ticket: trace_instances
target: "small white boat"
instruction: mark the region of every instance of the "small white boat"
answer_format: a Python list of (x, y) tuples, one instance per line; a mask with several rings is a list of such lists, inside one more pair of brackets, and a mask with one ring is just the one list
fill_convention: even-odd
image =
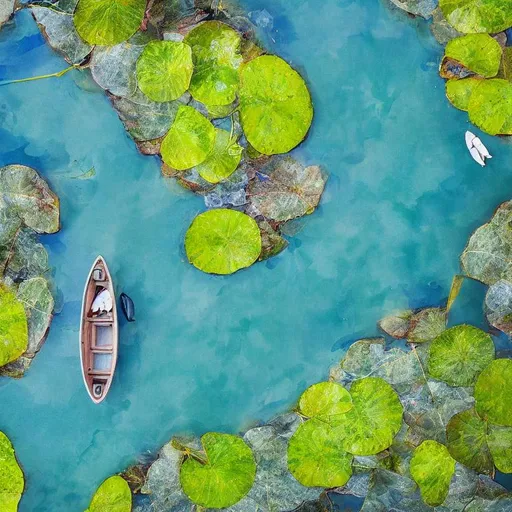
[(466, 131), (465, 135), (465, 139), (467, 147), (472, 157), (477, 163), (483, 167), (486, 165), (486, 159), (492, 158), (489, 152), (482, 142), (476, 135), (469, 131)]

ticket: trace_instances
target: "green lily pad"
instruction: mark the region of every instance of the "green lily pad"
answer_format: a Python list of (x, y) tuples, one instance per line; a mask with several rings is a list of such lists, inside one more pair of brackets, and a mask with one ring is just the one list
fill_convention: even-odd
[(204, 161), (195, 168), (202, 178), (211, 183), (217, 183), (229, 177), (237, 168), (241, 160), (243, 149), (235, 140), (231, 139), (230, 133), (225, 130), (215, 128), (215, 141), (213, 149)]
[(476, 402), (476, 410), (481, 417), (496, 425), (512, 426), (512, 416), (509, 411), (512, 411), (512, 395), (510, 391), (512, 388), (512, 360), (504, 359), (497, 359), (492, 362), (480, 375), (477, 380), (474, 391)]
[(457, 30), (463, 33), (498, 33), (512, 26), (512, 4), (510, 0), (439, 0), (439, 5), (449, 23)]
[(399, 8), (411, 14), (422, 17), (426, 19), (430, 18), (438, 4), (437, 0), (391, 0), (391, 2)]
[(17, 299), (25, 308), (28, 325), (28, 337), (27, 356), (33, 357), (41, 346), (47, 334), (53, 316), (54, 300), (48, 286), (46, 279), (42, 277), (36, 277), (22, 282), (18, 290)]
[(175, 169), (180, 170), (185, 170), (198, 165), (205, 161), (207, 157), (214, 148), (216, 131), (211, 122), (190, 106), (181, 106), (178, 110), (174, 121), (169, 131), (162, 142), (161, 149), (162, 157), (165, 163)]
[(127, 482), (121, 477), (116, 475), (107, 479), (100, 485), (92, 499), (89, 507), (85, 512), (131, 512), (132, 508), (132, 497), (130, 489)]
[(503, 49), (503, 55), (499, 78), (500, 77), (512, 82), (512, 47), (508, 46)]
[(134, 95), (126, 98), (111, 97), (111, 101), (126, 129), (135, 141), (148, 141), (157, 139), (165, 135), (174, 121), (179, 108), (186, 102), (186, 99), (181, 99), (171, 102), (155, 102), (151, 100), (141, 92), (137, 91)]
[(430, 348), (428, 367), (429, 372), (433, 377), (444, 381), (453, 386), (470, 386), (474, 384), (476, 379), (483, 369), (487, 367), (494, 358), (495, 354), (494, 344), (489, 334), (475, 327), (468, 325), (459, 325), (446, 330), (434, 340)]
[(146, 6), (146, 0), (79, 0), (73, 19), (77, 31), (84, 41), (92, 45), (101, 45), (112, 46), (127, 40), (137, 31), (144, 17)]
[(216, 433), (208, 433), (202, 436), (201, 440), (206, 456), (206, 460), (200, 462), (194, 457), (187, 458), (181, 466), (180, 479), (185, 494), (195, 503), (201, 506), (215, 508), (223, 508), (231, 506), (241, 500), (250, 490), (255, 479), (256, 471), (256, 464), (252, 452), (240, 437), (232, 435)]
[(130, 97), (135, 95), (137, 90), (136, 67), (136, 63), (145, 46), (132, 44), (129, 42), (124, 42), (114, 46), (98, 46), (94, 48), (89, 65), (93, 79), (98, 85), (112, 94), (118, 97)]
[(59, 201), (55, 194), (51, 191), (46, 183), (33, 168), (21, 165), (9, 165), (0, 169), (0, 208), (11, 208), (27, 226), (39, 233), (56, 233), (59, 229)]
[(474, 408), (455, 414), (450, 420), (446, 428), (447, 436), (447, 445), (451, 455), (455, 460), (480, 473), (488, 474), (492, 474), (494, 466), (492, 456), (489, 449), (487, 435), (487, 423), (479, 417)]
[(484, 309), (488, 322), (493, 326), (509, 335), (512, 335), (512, 283), (502, 280), (490, 286), (486, 294), (484, 305)]
[(391, 386), (381, 378), (373, 377), (368, 377), (363, 379), (355, 381), (350, 388), (353, 406), (349, 411), (336, 417), (336, 424), (342, 435), (342, 445), (345, 450), (355, 455), (371, 455), (381, 452), (392, 444), (394, 435), (399, 431), (402, 425), (402, 417), (403, 409), (398, 396)]
[(261, 235), (257, 224), (251, 217), (238, 211), (225, 209), (216, 209), (208, 211), (197, 216), (192, 223), (187, 232), (185, 240), (185, 247), (188, 259), (195, 266), (204, 272), (216, 274), (230, 274), (253, 264), (259, 257), (261, 250)]
[(287, 460), (288, 437), (292, 436), (300, 423), (299, 417), (293, 413), (276, 418), (271, 424), (249, 430), (244, 436), (244, 440), (252, 450), (257, 464), (257, 471), (254, 484), (247, 496), (236, 504), (229, 508), (229, 512), (265, 511), (288, 510), (299, 506), (302, 502), (313, 499), (318, 496), (319, 490), (314, 488), (309, 488), (302, 485), (288, 472)]
[(411, 318), (409, 331), (407, 335), (408, 341), (416, 343), (424, 343), (432, 340), (442, 333), (446, 329), (447, 315), (446, 309), (442, 308), (424, 308), (417, 311)]
[(92, 47), (84, 42), (79, 36), (75, 28), (73, 21), (73, 17), (66, 13), (62, 13), (52, 7), (45, 7), (33, 6), (31, 11), (36, 21), (42, 30), (51, 47), (62, 53), (71, 64), (77, 64), (82, 62), (91, 51)]
[(489, 432), (487, 440), (496, 468), (503, 473), (512, 473), (512, 427), (506, 427), (489, 425)]
[(192, 54), (190, 46), (181, 42), (167, 41), (152, 41), (147, 44), (137, 62), (136, 70), (139, 89), (152, 100), (158, 102), (163, 102), (175, 100), (182, 96), (189, 87), (193, 71)]
[(482, 82), (472, 93), (468, 104), (469, 120), (482, 130), (492, 135), (512, 135), (512, 83), (503, 79), (490, 79)]
[(208, 21), (199, 25), (188, 33), (184, 40), (192, 49), (194, 71), (190, 86), (190, 92), (195, 99), (207, 105), (215, 106), (231, 104), (236, 98), (239, 86), (239, 80), (238, 69), (242, 61), (240, 51), (241, 37), (237, 32), (227, 25), (218, 21)]
[(496, 40), (487, 34), (470, 34), (450, 40), (445, 48), (445, 57), (451, 58), (460, 63), (468, 69), (484, 77), (489, 78), (495, 77), (498, 73), (502, 56), (502, 48)]
[(176, 448), (169, 442), (163, 446), (158, 455), (157, 459), (150, 467), (146, 476), (145, 483), (142, 488), (141, 493), (150, 495), (153, 510), (166, 510), (175, 511), (184, 510), (191, 504), (181, 488), (179, 475), (184, 456), (182, 451)]
[(248, 191), (251, 207), (255, 213), (270, 219), (281, 222), (312, 213), (318, 205), (324, 190), (326, 179), (321, 170), (318, 166), (305, 167), (290, 157), (284, 158), (274, 158), (264, 167), (260, 170), (260, 174), (265, 175), (266, 179), (255, 178), (249, 184)]
[(491, 285), (503, 279), (512, 281), (512, 201), (503, 203), (499, 206), (491, 220), (486, 224), (477, 229), (472, 235), (461, 257), (461, 266), (467, 276), (480, 281), (486, 284)]
[(415, 449), (410, 468), (411, 475), (420, 488), (422, 499), (430, 506), (439, 506), (444, 502), (448, 494), (450, 483), (455, 471), (455, 461), (451, 456), (447, 448), (443, 445), (434, 441), (425, 441)]
[(17, 300), (14, 294), (4, 285), (0, 283), (0, 367), (18, 358), (27, 349), (28, 337), (27, 319), (23, 305)]
[(13, 447), (10, 441), (4, 433), (0, 431), (0, 509), (4, 512), (17, 512), (20, 499), (24, 489), (24, 478), (23, 473), (16, 459)]
[(302, 414), (310, 418), (315, 418), (328, 423), (335, 420), (338, 415), (345, 413), (352, 408), (352, 400), (350, 394), (344, 387), (337, 383), (333, 382), (320, 382), (309, 387), (301, 396), (299, 402), (299, 409)]
[(482, 79), (470, 77), (461, 80), (455, 79), (448, 80), (446, 83), (446, 96), (453, 106), (461, 110), (468, 111), (470, 98), (475, 88), (480, 85)]
[(309, 487), (322, 487), (331, 488), (345, 485), (348, 481), (352, 474), (352, 456), (343, 449), (339, 429), (317, 419), (311, 419), (302, 424), (291, 438), (288, 447), (288, 467), (292, 475), (303, 485)]
[(242, 127), (249, 143), (258, 151), (263, 154), (269, 155), (288, 152), (302, 142), (308, 131), (313, 118), (313, 109), (310, 95), (307, 87), (301, 76), (283, 60), (275, 56), (260, 56), (243, 65), (241, 69), (240, 110)]

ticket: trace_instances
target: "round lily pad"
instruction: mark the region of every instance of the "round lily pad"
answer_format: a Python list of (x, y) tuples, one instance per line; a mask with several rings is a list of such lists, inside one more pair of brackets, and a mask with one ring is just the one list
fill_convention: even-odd
[(448, 494), (450, 483), (455, 471), (455, 461), (451, 456), (448, 450), (444, 445), (432, 440), (425, 441), (415, 449), (410, 465), (410, 469), (411, 475), (418, 485), (423, 499), (427, 504), (433, 507), (441, 505), (445, 500)]
[(455, 60), (471, 71), (487, 78), (495, 77), (498, 73), (502, 56), (502, 48), (496, 40), (487, 34), (470, 34), (455, 38), (448, 42), (445, 51), (445, 56)]
[(301, 396), (299, 402), (299, 409), (302, 414), (308, 417), (321, 419), (323, 421), (329, 422), (330, 417), (345, 413), (352, 408), (352, 400), (350, 394), (344, 387), (337, 383), (333, 382), (320, 382), (309, 387)]
[(191, 48), (187, 44), (173, 41), (152, 41), (147, 44), (137, 61), (136, 70), (138, 85), (142, 92), (152, 100), (158, 102), (165, 102), (174, 100), (182, 96), (189, 87), (193, 69)]
[(313, 109), (310, 95), (307, 87), (301, 76), (283, 60), (275, 56), (261, 56), (242, 66), (241, 71), (240, 110), (242, 126), (247, 139), (254, 149), (263, 154), (269, 155), (288, 152), (300, 143), (305, 137), (311, 124), (313, 116)]
[(474, 393), (476, 401), (476, 410), (481, 417), (496, 425), (512, 426), (512, 394), (510, 391), (512, 388), (512, 360), (506, 359), (498, 359), (491, 362), (487, 368), (483, 370), (479, 376), (475, 385)]
[(496, 426), (490, 425), (487, 440), (496, 468), (503, 473), (512, 473), (512, 428), (508, 427)]
[(446, 330), (433, 341), (429, 351), (428, 368), (429, 372), (433, 377), (444, 381), (453, 386), (469, 386), (473, 385), (478, 375), (494, 359), (495, 353), (494, 343), (488, 334), (478, 328), (468, 325), (459, 325)]
[(446, 81), (446, 94), (448, 99), (452, 104), (456, 108), (464, 111), (468, 110), (471, 95), (475, 88), (482, 83), (482, 79), (470, 77), (462, 80), (454, 79)]
[(207, 105), (214, 106), (227, 105), (233, 102), (236, 98), (239, 86), (239, 80), (238, 69), (242, 61), (240, 51), (241, 37), (237, 32), (227, 25), (218, 21), (209, 21), (199, 25), (188, 33), (184, 40), (192, 49), (194, 65), (194, 72), (190, 86), (190, 92), (195, 99)]
[(181, 105), (178, 110), (174, 121), (169, 131), (162, 142), (161, 149), (162, 158), (167, 165), (177, 170), (185, 170), (200, 164), (205, 161), (207, 157), (214, 147), (215, 137), (215, 129), (210, 121), (192, 107)]
[(16, 359), (26, 351), (28, 343), (28, 331), (26, 314), (22, 303), (17, 300), (15, 295), (11, 292), (7, 286), (0, 284), (0, 367)]
[(469, 117), (471, 122), (484, 131), (492, 135), (508, 135), (512, 134), (512, 83), (507, 80), (501, 79), (491, 79), (483, 81), (478, 87), (476, 87), (471, 95), (468, 106)]
[(192, 223), (187, 232), (185, 240), (185, 247), (188, 259), (195, 266), (204, 272), (216, 274), (230, 274), (253, 264), (259, 257), (261, 250), (261, 237), (259, 228), (255, 220), (243, 213), (234, 210), (224, 209), (217, 209), (208, 211), (197, 216)]
[(345, 450), (355, 455), (371, 455), (381, 452), (392, 444), (393, 438), (402, 426), (402, 417), (403, 409), (397, 394), (389, 384), (381, 378), (367, 377), (353, 383), (350, 390), (353, 406), (349, 411), (336, 417), (336, 424), (342, 433), (342, 443)]
[(96, 491), (86, 512), (131, 512), (132, 508), (132, 498), (131, 491), (127, 482), (121, 477), (116, 475), (105, 480)]
[(0, 431), (0, 509), (3, 512), (16, 512), (18, 509), (18, 504), (24, 489), (24, 478), (23, 473), (16, 459), (13, 447), (10, 441), (4, 433)]
[(493, 468), (493, 460), (489, 448), (487, 440), (487, 423), (478, 416), (477, 412), (473, 409), (469, 409), (461, 412), (453, 416), (448, 423), (446, 428), (447, 444), (450, 453), (455, 460), (480, 473), (488, 474), (492, 474)]
[(228, 507), (238, 502), (251, 490), (256, 474), (256, 464), (252, 452), (240, 437), (232, 435), (217, 433), (208, 433), (202, 436), (201, 440), (207, 459), (201, 462), (192, 457), (187, 458), (181, 466), (180, 477), (183, 490), (192, 501), (201, 506), (211, 508), (223, 508)]
[(288, 467), (293, 476), (303, 485), (310, 487), (320, 487), (331, 488), (345, 485), (352, 475), (352, 456), (343, 450), (339, 430), (318, 419), (311, 419), (302, 424), (290, 439), (288, 447)]
[(78, 34), (89, 44), (110, 46), (118, 44), (130, 38), (138, 29), (144, 17), (146, 6), (146, 0), (79, 0), (73, 19)]
[(237, 168), (242, 157), (243, 149), (235, 140), (231, 139), (230, 133), (225, 130), (216, 128), (215, 143), (213, 149), (204, 162), (195, 168), (199, 173), (201, 177), (210, 183), (217, 183), (229, 177)]
[(512, 4), (511, 0), (439, 0), (439, 6), (449, 23), (458, 31), (464, 33), (495, 33), (500, 32), (512, 26)]

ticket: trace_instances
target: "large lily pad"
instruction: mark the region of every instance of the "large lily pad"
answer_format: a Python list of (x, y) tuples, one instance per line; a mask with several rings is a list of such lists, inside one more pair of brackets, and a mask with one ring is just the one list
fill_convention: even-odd
[(256, 464), (252, 452), (242, 439), (237, 436), (217, 433), (207, 433), (200, 438), (207, 458), (202, 462), (193, 457), (189, 457), (182, 465), (180, 475), (181, 483), (184, 491), (193, 502), (204, 507), (221, 508), (228, 507), (240, 501), (250, 490), (255, 479), (256, 471)]
[(293, 476), (303, 485), (310, 487), (323, 487), (330, 488), (345, 485), (352, 474), (351, 462), (353, 457), (343, 449), (340, 430), (318, 419), (311, 419), (302, 424), (289, 441), (288, 450), (288, 467)]
[(503, 79), (491, 79), (484, 81), (475, 89), (471, 95), (468, 106), (469, 117), (472, 123), (487, 133), (494, 135), (512, 135), (512, 83)]
[(147, 45), (137, 61), (136, 70), (139, 88), (153, 101), (162, 102), (176, 100), (184, 94), (189, 87), (193, 69), (191, 48), (187, 44), (173, 41), (151, 41)]
[(0, 509), (3, 512), (17, 512), (20, 499), (24, 489), (24, 478), (23, 473), (16, 459), (13, 447), (10, 441), (4, 433), (0, 431)]
[(510, 391), (512, 388), (512, 360), (504, 359), (496, 359), (479, 375), (475, 387), (476, 410), (481, 417), (496, 425), (512, 426), (512, 394)]
[(487, 423), (479, 417), (474, 408), (455, 414), (450, 420), (446, 428), (447, 436), (447, 446), (452, 456), (459, 462), (481, 473), (492, 474), (493, 468), (493, 460), (489, 448), (487, 440)]
[(301, 396), (299, 402), (299, 409), (302, 414), (310, 418), (315, 418), (328, 423), (335, 422), (338, 415), (345, 413), (352, 408), (352, 400), (350, 394), (344, 387), (337, 383), (333, 382), (320, 382), (309, 387)]
[(182, 490), (179, 477), (181, 465), (184, 457), (183, 452), (174, 447), (170, 441), (160, 451), (157, 460), (152, 464), (147, 473), (145, 484), (142, 488), (141, 492), (150, 496), (153, 509), (157, 511), (164, 510), (171, 512), (180, 512), (190, 506), (190, 502)]
[(445, 56), (455, 60), (468, 69), (484, 77), (489, 78), (495, 77), (498, 73), (502, 56), (502, 48), (496, 40), (487, 34), (469, 34), (464, 36), (453, 39), (448, 42), (445, 51)]
[(213, 149), (207, 157), (205, 161), (198, 165), (196, 169), (202, 178), (211, 183), (218, 183), (231, 176), (238, 166), (241, 160), (243, 149), (235, 140), (231, 138), (230, 133), (225, 130), (215, 128), (215, 141)]
[(500, 32), (512, 26), (512, 4), (510, 0), (439, 0), (439, 5), (444, 14), (449, 22), (454, 28), (463, 33), (495, 33)]
[(84, 41), (92, 45), (115, 45), (127, 40), (137, 31), (143, 19), (146, 7), (146, 0), (79, 0), (73, 19), (77, 31)]
[(46, 183), (33, 168), (21, 165), (9, 165), (0, 169), (0, 208), (11, 208), (27, 226), (39, 233), (56, 233), (59, 228), (59, 201), (55, 194), (51, 191)]
[(260, 175), (264, 178), (256, 177), (249, 183), (248, 193), (251, 205), (255, 212), (267, 218), (281, 222), (312, 213), (318, 205), (325, 186), (326, 180), (320, 168), (316, 166), (305, 167), (298, 162), (291, 158), (277, 158), (270, 161), (268, 165), (261, 169)]
[(471, 77), (460, 80), (456, 79), (447, 80), (446, 85), (446, 95), (453, 106), (461, 110), (468, 111), (470, 98), (475, 88), (480, 85), (482, 79)]
[(257, 223), (250, 217), (238, 211), (225, 209), (218, 209), (205, 212), (196, 217), (187, 232), (185, 240), (185, 247), (188, 259), (195, 266), (204, 272), (218, 274), (230, 274), (236, 271), (249, 266), (257, 260), (261, 251), (261, 236)]
[(467, 276), (480, 281), (486, 284), (491, 285), (503, 279), (512, 281), (512, 201), (503, 203), (499, 206), (490, 222), (477, 229), (472, 235), (461, 257), (461, 263), (463, 270)]
[(297, 415), (291, 414), (276, 418), (271, 424), (249, 430), (244, 436), (244, 440), (252, 450), (257, 464), (257, 470), (254, 484), (247, 496), (238, 503), (229, 508), (229, 512), (245, 512), (249, 511), (272, 512), (279, 510), (289, 510), (298, 506), (304, 501), (313, 499), (318, 496), (319, 490), (301, 485), (290, 473), (287, 466), (287, 456), (288, 438), (295, 432), (300, 421)]
[(391, 0), (392, 3), (401, 9), (409, 13), (417, 16), (421, 16), (426, 19), (431, 17), (438, 4), (438, 0)]
[(512, 473), (512, 427), (506, 427), (489, 425), (489, 434), (487, 439), (490, 451), (492, 455), (496, 468), (503, 473)]
[(353, 406), (349, 411), (336, 417), (336, 424), (342, 435), (342, 444), (345, 450), (355, 455), (371, 455), (381, 452), (392, 444), (394, 435), (400, 430), (402, 423), (402, 417), (403, 409), (398, 396), (391, 386), (381, 378), (373, 377), (368, 377), (363, 379), (355, 381), (350, 388)]
[(502, 280), (490, 286), (486, 294), (484, 305), (484, 309), (488, 322), (493, 326), (509, 335), (512, 335), (512, 283)]
[(458, 325), (445, 331), (434, 340), (430, 348), (428, 364), (429, 373), (435, 378), (442, 380), (453, 386), (469, 386), (473, 385), (481, 371), (488, 366), (495, 356), (494, 344), (490, 336), (478, 328), (468, 325)]
[(34, 6), (31, 10), (36, 21), (42, 29), (49, 43), (53, 48), (62, 53), (71, 64), (77, 64), (82, 62), (91, 51), (92, 47), (84, 42), (79, 36), (75, 28), (73, 21), (73, 17), (69, 14), (64, 12), (60, 12), (53, 7)]
[(86, 512), (131, 512), (132, 506), (132, 497), (130, 489), (127, 482), (121, 477), (116, 475), (109, 478), (103, 482), (97, 490), (91, 501), (89, 507)]
[(0, 283), (0, 367), (16, 359), (25, 352), (28, 342), (28, 333), (26, 313), (23, 306), (16, 298), (13, 292), (4, 285)]
[(180, 170), (185, 170), (198, 165), (205, 161), (207, 157), (214, 147), (215, 139), (215, 129), (209, 120), (204, 117), (197, 111), (191, 107), (185, 106), (181, 106), (178, 110), (176, 117), (169, 131), (162, 142), (161, 149), (162, 157), (165, 163), (175, 169)]
[(47, 334), (52, 319), (52, 315), (54, 307), (54, 299), (49, 289), (47, 281), (42, 277), (36, 277), (21, 283), (17, 295), (17, 300), (23, 304), (27, 315), (29, 339), (26, 356), (32, 357), (39, 349)]
[(451, 480), (455, 471), (455, 460), (453, 459), (445, 446), (435, 441), (425, 441), (415, 449), (410, 468), (411, 475), (420, 488), (421, 494), (424, 501), (429, 505), (434, 507), (442, 504), (447, 497)]
[(236, 98), (239, 86), (239, 80), (238, 69), (242, 61), (240, 50), (241, 36), (234, 30), (225, 24), (218, 21), (209, 21), (199, 25), (187, 34), (185, 41), (192, 49), (194, 71), (190, 86), (190, 92), (195, 99), (207, 105), (215, 106), (231, 104)]
[(137, 90), (136, 69), (136, 62), (145, 47), (125, 42), (113, 46), (97, 46), (94, 50), (89, 65), (92, 75), (98, 85), (112, 94), (118, 97), (129, 97), (134, 96)]
[(139, 91), (128, 98), (119, 98), (115, 96), (111, 97), (114, 107), (129, 134), (137, 141), (148, 141), (158, 139), (166, 134), (174, 120), (179, 109), (187, 101), (186, 97), (172, 102), (154, 102)]
[(300, 143), (305, 137), (311, 124), (313, 116), (313, 109), (309, 92), (302, 77), (283, 60), (275, 56), (261, 56), (242, 66), (241, 73), (240, 106), (241, 120), (244, 132), (250, 144), (259, 152), (268, 155), (288, 152)]

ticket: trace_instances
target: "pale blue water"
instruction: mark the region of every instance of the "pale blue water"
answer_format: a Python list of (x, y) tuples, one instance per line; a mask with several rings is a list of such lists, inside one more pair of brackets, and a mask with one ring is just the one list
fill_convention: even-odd
[[(467, 115), (448, 106), (436, 68), (441, 51), (423, 24), (390, 10), (384, 0), (313, 0), (245, 0), (249, 11), (265, 9), (274, 16), (274, 27), (267, 35), (271, 49), (296, 65), (309, 79), (317, 111), (309, 141), (295, 153), (306, 162), (323, 164), (331, 175), (321, 206), (281, 256), (230, 277), (213, 277), (201, 273), (185, 262), (182, 240), (189, 223), (204, 208), (202, 200), (162, 180), (157, 159), (140, 156), (102, 92), (90, 92), (79, 87), (80, 73), (71, 73), (62, 78), (0, 87), (0, 164), (20, 163), (36, 167), (62, 199), (62, 232), (43, 238), (62, 297), (62, 312), (55, 317), (47, 342), (24, 380), (0, 379), (0, 428), (13, 440), (28, 481), (19, 511), (83, 511), (99, 482), (161, 445), (175, 433), (214, 430), (235, 432), (288, 408), (307, 385), (326, 377), (328, 368), (358, 336), (377, 334), (376, 320), (395, 309), (435, 304), (447, 296), (451, 278), (458, 269), (458, 257), (471, 231), (491, 216), (494, 207), (512, 193), (512, 147), (497, 138), (483, 137), (495, 157), (484, 171), (468, 156), (464, 143)], [(137, 306), (137, 323), (122, 324), (119, 366), (112, 390), (105, 404), (94, 406), (83, 387), (79, 366), (78, 327), (82, 287), (89, 267), (98, 252), (107, 258), (119, 291), (131, 294)], [(0, 32), (0, 81), (58, 71), (66, 64), (46, 46), (28, 12), (22, 12)], [(454, 318), (482, 325), (480, 291), (463, 294)], [(70, 179), (94, 166), (98, 174), (88, 181)]]

